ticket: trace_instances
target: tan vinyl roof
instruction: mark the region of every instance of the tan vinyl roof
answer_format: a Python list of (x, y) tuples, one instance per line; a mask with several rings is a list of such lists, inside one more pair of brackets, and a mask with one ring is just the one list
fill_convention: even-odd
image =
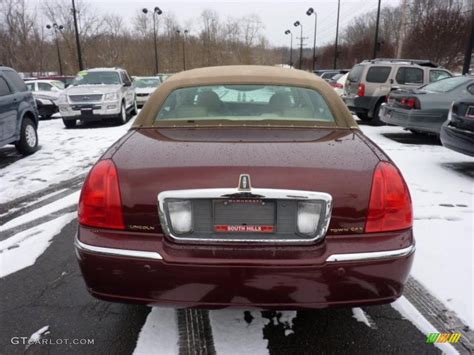
[(237, 65), (235, 66), (229, 66), (207, 67), (185, 71), (175, 74), (165, 81), (150, 97), (136, 119), (132, 127), (145, 127), (153, 126), (157, 115), (162, 105), (170, 93), (179, 88), (201, 86), (241, 84), (258, 84), (295, 86), (313, 89), (321, 93), (326, 100), (336, 120), (337, 126), (349, 128), (358, 128), (349, 110), (332, 88), (325, 81), (314, 74), (300, 70), (268, 66), (244, 65)]

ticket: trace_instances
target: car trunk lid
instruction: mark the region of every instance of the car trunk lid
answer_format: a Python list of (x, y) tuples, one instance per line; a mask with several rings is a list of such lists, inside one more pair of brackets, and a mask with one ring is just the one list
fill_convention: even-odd
[(133, 133), (112, 156), (118, 170), (126, 229), (154, 233), (162, 233), (158, 212), (158, 194), (163, 191), (193, 189), (236, 188), (241, 174), (248, 174), (251, 178), (252, 186), (257, 188), (311, 191), (331, 194), (333, 201), (332, 217), (327, 234), (343, 234), (362, 233), (365, 225), (373, 172), (379, 160), (380, 152), (375, 146), (371, 146), (358, 130), (340, 129), (294, 129), (248, 128), (140, 129)]

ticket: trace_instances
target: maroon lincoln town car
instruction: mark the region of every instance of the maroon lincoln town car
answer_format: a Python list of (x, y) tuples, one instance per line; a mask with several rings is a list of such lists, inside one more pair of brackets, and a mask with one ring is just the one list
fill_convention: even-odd
[(401, 295), (412, 264), (415, 247), (412, 229), (412, 207), (408, 188), (400, 172), (387, 155), (361, 132), (346, 107), (328, 84), (312, 74), (297, 70), (255, 66), (230, 66), (196, 69), (174, 75), (153, 94), (135, 121), (130, 131), (113, 145), (92, 168), (84, 184), (79, 205), (79, 225), (75, 246), (81, 269), (88, 289), (95, 297), (111, 301), (207, 308), (232, 307), (254, 307), (290, 309), (364, 305), (392, 302)]

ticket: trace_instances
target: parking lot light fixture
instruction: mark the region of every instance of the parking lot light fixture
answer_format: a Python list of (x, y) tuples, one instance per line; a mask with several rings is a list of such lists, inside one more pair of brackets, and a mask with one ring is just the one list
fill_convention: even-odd
[(61, 31), (64, 27), (61, 25), (56, 24), (58, 23), (53, 23), (52, 25), (48, 24), (46, 26), (47, 29), (54, 31), (55, 41), (57, 51), (59, 70), (59, 75), (63, 75), (62, 61), (61, 56), (58, 38), (58, 31)]
[(290, 67), (293, 67), (293, 34), (288, 28), (284, 33), (287, 35), (291, 35), (290, 38)]
[[(153, 10), (152, 14), (153, 18), (153, 24), (154, 44), (155, 64), (155, 73), (156, 75), (159, 71), (158, 60), (157, 37), (157, 17), (163, 13), (161, 9), (159, 7), (155, 7)], [(147, 8), (143, 8), (142, 11), (145, 15), (149, 12), (150, 12)]]
[[(186, 68), (186, 49), (185, 45), (186, 37), (189, 32), (190, 31), (186, 29), (182, 31), (183, 35), (182, 42), (182, 50), (183, 58), (182, 56), (183, 64), (183, 69), (185, 72)], [(175, 31), (179, 34), (178, 35), (181, 33), (181, 29), (180, 31), (179, 29)]]
[(303, 47), (303, 27), (302, 23), (299, 22), (301, 21), (296, 21), (294, 24), (295, 27), (300, 27), (300, 50), (299, 65), (299, 69), (302, 69), (302, 65)]
[(316, 45), (317, 27), (317, 21), (318, 17), (317, 14), (311, 6), (307, 11), (306, 14), (310, 17), (313, 13), (315, 17), (314, 35), (313, 44), (313, 50), (312, 67), (313, 71), (315, 70), (316, 54)]

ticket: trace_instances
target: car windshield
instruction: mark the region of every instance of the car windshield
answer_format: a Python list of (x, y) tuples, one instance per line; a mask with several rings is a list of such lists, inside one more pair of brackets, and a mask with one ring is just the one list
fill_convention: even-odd
[(61, 90), (65, 89), (65, 84), (63, 82), (59, 81), (52, 81), (51, 84), (55, 86), (57, 88)]
[(465, 83), (466, 83), (472, 79), (465, 77), (453, 77), (449, 78), (443, 79), (433, 83), (427, 85), (422, 88), (427, 91), (445, 93), (443, 92), (448, 92)]
[(134, 80), (134, 83), (137, 88), (154, 88), (158, 87), (161, 83), (160, 79), (158, 78), (138, 78)]
[(119, 75), (117, 72), (109, 71), (91, 71), (93, 72), (85, 71), (80, 71), (77, 75), (71, 85), (75, 86), (84, 85), (117, 85), (121, 84)]
[(155, 123), (167, 120), (179, 120), (190, 121), (207, 120), (244, 121), (311, 121), (336, 122), (323, 96), (317, 91), (306, 88), (287, 86), (250, 85), (220, 85), (218, 86), (206, 86), (183, 88), (177, 89), (170, 94), (162, 106), (156, 118)]

